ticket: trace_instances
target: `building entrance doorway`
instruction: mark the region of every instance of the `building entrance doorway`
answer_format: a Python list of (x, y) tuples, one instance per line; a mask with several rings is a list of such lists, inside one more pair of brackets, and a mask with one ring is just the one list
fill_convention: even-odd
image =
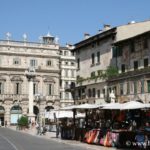
[(5, 112), (4, 107), (0, 106), (0, 126), (4, 126), (4, 114)]
[(39, 115), (39, 108), (36, 106), (34, 106), (33, 111), (35, 115), (35, 119), (37, 122)]

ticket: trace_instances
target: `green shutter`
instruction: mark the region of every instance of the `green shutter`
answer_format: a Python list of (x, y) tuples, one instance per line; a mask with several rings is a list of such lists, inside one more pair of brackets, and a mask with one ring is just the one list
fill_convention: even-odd
[(148, 93), (150, 93), (150, 80), (147, 81), (147, 87), (148, 85), (147, 89), (148, 87)]

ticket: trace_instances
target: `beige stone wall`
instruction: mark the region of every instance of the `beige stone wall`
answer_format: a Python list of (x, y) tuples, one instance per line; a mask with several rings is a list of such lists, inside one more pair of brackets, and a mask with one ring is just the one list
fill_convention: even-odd
[[(38, 93), (42, 94), (43, 98), (41, 112), (44, 112), (46, 106), (52, 106), (55, 108), (59, 106), (59, 78), (60, 78), (59, 74), (60, 70), (59, 65), (59, 46), (57, 45), (45, 45), (28, 43), (24, 44), (20, 42), (11, 42), (7, 43), (7, 41), (0, 41), (0, 82), (4, 82), (4, 87), (3, 91), (0, 95), (0, 106), (4, 107), (5, 111), (4, 116), (4, 120), (7, 120), (8, 126), (11, 122), (11, 117), (10, 119), (11, 114), (10, 112), (12, 107), (14, 106), (16, 101), (19, 101), (19, 104), (22, 109), (22, 114), (27, 115), (28, 111), (28, 81), (25, 74), (25, 70), (27, 70), (30, 65), (30, 60), (33, 59), (37, 61), (37, 63), (35, 67), (35, 72), (36, 76), (35, 81), (38, 85)], [(20, 88), (21, 92), (22, 93), (16, 94), (15, 95), (14, 82), (20, 82), (21, 84)], [(50, 96), (48, 95), (47, 84), (50, 84), (50, 82), (53, 86), (52, 95)], [(39, 104), (37, 102), (37, 98), (35, 94), (34, 99), (34, 106), (38, 106), (36, 107), (39, 108)], [(14, 59), (18, 59), (19, 60), (19, 64), (14, 64)], [(47, 61), (51, 61), (52, 66), (47, 66)], [(14, 77), (19, 79), (13, 79)], [(57, 103), (54, 102), (57, 101)]]

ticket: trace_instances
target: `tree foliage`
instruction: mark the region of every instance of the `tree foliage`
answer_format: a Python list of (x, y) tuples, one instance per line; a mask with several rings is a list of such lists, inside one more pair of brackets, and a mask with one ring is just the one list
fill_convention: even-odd
[(112, 66), (108, 66), (107, 70), (106, 71), (106, 75), (108, 78), (116, 76), (119, 74), (118, 71), (118, 69), (117, 68)]
[(28, 117), (26, 116), (21, 116), (18, 120), (18, 124), (19, 126), (23, 126), (28, 127)]

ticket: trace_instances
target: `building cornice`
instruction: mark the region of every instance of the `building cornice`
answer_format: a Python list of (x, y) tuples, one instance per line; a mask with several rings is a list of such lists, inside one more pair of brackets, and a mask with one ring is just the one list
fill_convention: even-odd
[(100, 33), (90, 37), (89, 38), (82, 41), (78, 43), (77, 43), (74, 45), (75, 47), (74, 51), (79, 48), (81, 48), (90, 44), (95, 41), (101, 40), (107, 38), (111, 36), (109, 35), (115, 35), (116, 33), (116, 28), (115, 27), (109, 30), (105, 31), (104, 31)]
[(46, 55), (39, 53), (41, 54), (29, 53), (12, 53), (8, 51), (9, 52), (1, 52), (0, 50), (0, 55), (4, 55), (13, 56), (19, 56), (32, 57), (30, 56), (34, 57), (38, 57), (39, 59), (39, 57), (44, 58), (55, 58), (59, 59), (60, 58), (59, 54), (58, 56), (48, 55), (50, 54), (44, 54)]

